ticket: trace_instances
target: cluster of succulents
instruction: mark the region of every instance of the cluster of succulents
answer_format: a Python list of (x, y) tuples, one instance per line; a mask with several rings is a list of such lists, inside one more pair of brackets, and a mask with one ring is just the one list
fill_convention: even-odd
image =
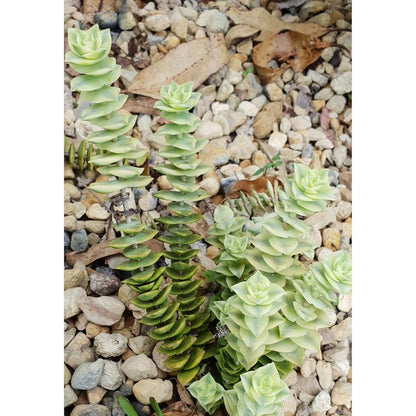
[[(162, 87), (160, 98), (155, 105), (167, 122), (156, 133), (165, 136), (166, 143), (157, 154), (167, 161), (154, 168), (166, 177), (173, 189), (156, 192), (154, 196), (167, 202), (170, 215), (156, 219), (162, 227), (151, 229), (126, 211), (123, 220), (113, 225), (120, 236), (111, 241), (110, 246), (121, 250), (126, 259), (117, 268), (131, 274), (124, 282), (138, 294), (131, 302), (146, 312), (140, 323), (154, 327), (147, 334), (161, 343), (159, 352), (168, 356), (164, 364), (176, 374), (179, 382), (185, 386), (195, 379), (188, 389), (210, 415), (223, 404), (230, 416), (263, 416), (274, 415), (290, 392), (280, 377), (303, 362), (305, 350), (320, 351), (320, 338), (317, 329), (330, 326), (330, 316), (340, 294), (351, 293), (351, 261), (347, 252), (339, 251), (307, 267), (303, 261), (304, 256), (313, 262), (315, 245), (310, 236), (311, 228), (303, 219), (309, 215), (325, 210), (327, 202), (333, 199), (326, 169), (311, 169), (301, 164), (294, 164), (294, 175), (284, 180), (284, 189), (274, 190), (268, 185), (273, 212), (253, 219), (235, 215), (228, 206), (217, 206), (206, 242), (221, 249), (210, 278), (216, 282), (215, 291), (209, 303), (201, 290), (199, 267), (193, 260), (199, 250), (190, 246), (203, 238), (188, 227), (203, 217), (195, 209), (195, 203), (210, 196), (199, 185), (197, 178), (213, 169), (211, 165), (202, 163), (197, 154), (208, 142), (192, 135), (201, 121), (191, 111), (201, 96), (193, 91), (192, 82), (180, 85), (173, 82)], [(153, 179), (142, 175), (147, 152), (138, 146), (138, 140), (127, 135), (136, 123), (136, 117), (121, 110), (128, 97), (110, 85), (120, 77), (120, 66), (110, 57), (111, 39), (109, 30), (100, 31), (97, 25), (86, 31), (68, 29), (69, 50), (65, 60), (81, 75), (71, 81), (72, 91), (80, 92), (79, 100), (90, 103), (82, 112), (82, 118), (101, 128), (89, 135), (78, 155), (80, 167), (88, 143), (88, 163), (97, 167), (97, 171), (110, 179), (90, 184), (90, 190), (110, 195), (117, 193), (126, 196), (127, 189), (146, 187)], [(214, 355), (217, 370), (202, 376), (201, 361)], [(144, 244), (159, 234), (158, 239), (165, 244), (165, 251), (155, 253)], [(225, 329), (225, 335), (214, 341), (213, 327), (216, 323)], [(91, 152), (92, 144), (98, 150), (94, 156)]]

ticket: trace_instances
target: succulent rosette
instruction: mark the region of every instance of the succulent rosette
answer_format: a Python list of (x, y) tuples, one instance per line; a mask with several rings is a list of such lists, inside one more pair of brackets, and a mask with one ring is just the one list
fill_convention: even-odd
[(274, 364), (270, 363), (253, 371), (248, 372), (242, 375), (239, 383), (235, 384), (233, 389), (224, 392), (224, 402), (226, 409), (230, 416), (275, 416), (283, 400), (290, 395), (289, 389), (281, 379), (277, 370)]
[(348, 253), (344, 250), (340, 250), (330, 255), (321, 261), (313, 264), (310, 266), (309, 273), (304, 277), (304, 281), (317, 288), (321, 294), (321, 297), (334, 304), (337, 302), (337, 298), (336, 294), (347, 294), (351, 292), (352, 282), (352, 268), (351, 259)]
[(248, 370), (257, 363), (258, 359), (266, 352), (267, 345), (275, 342), (276, 338), (276, 327), (284, 321), (278, 311), (285, 305), (283, 299), (285, 292), (279, 285), (272, 283), (264, 276), (260, 272), (256, 272), (246, 281), (232, 286), (232, 291), (236, 294), (225, 301), (214, 302), (214, 306), (218, 308), (221, 324), (226, 325), (231, 332), (225, 337), (229, 345), (236, 351), (239, 362)]
[(191, 394), (208, 413), (211, 414), (215, 412), (219, 408), (222, 403), (223, 399), (224, 388), (218, 383), (214, 379), (210, 373), (208, 373), (199, 380), (192, 383), (188, 388), (188, 390)]
[(184, 111), (188, 111), (196, 105), (200, 98), (201, 94), (192, 91), (193, 82), (192, 81), (179, 85), (172, 81), (169, 85), (163, 85), (161, 89), (160, 96), (160, 100), (155, 104), (155, 108), (157, 108), (162, 111), (165, 111), (171, 113), (176, 113)]
[(329, 185), (327, 169), (313, 169), (301, 164), (294, 164), (294, 174), (293, 178), (288, 178), (285, 182), (284, 188), (285, 192), (280, 191), (279, 196), (282, 201), (284, 208), (287, 212), (292, 212), (303, 216), (307, 216), (315, 212), (320, 212), (325, 210), (326, 206), (326, 200), (334, 200), (333, 191)]

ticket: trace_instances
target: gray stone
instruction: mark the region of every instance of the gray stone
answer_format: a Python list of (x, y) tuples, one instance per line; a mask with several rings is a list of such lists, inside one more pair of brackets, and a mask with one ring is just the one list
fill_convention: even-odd
[(334, 338), (338, 341), (343, 341), (352, 335), (352, 318), (348, 317), (337, 325), (331, 328), (331, 332), (333, 332), (334, 336)]
[(304, 131), (303, 133), (305, 138), (310, 141), (317, 141), (325, 139), (327, 139), (326, 134), (322, 131), (317, 129), (311, 128), (310, 128)]
[(233, 142), (229, 144), (228, 148), (230, 159), (234, 160), (249, 159), (256, 150), (257, 150), (253, 143), (252, 136), (246, 135), (239, 135), (234, 138)]
[(295, 416), (309, 416), (310, 414), (308, 405), (306, 403), (301, 403), (298, 407)]
[(121, 369), (125, 375), (134, 381), (138, 381), (144, 379), (157, 377), (158, 372), (155, 363), (149, 358), (144, 354), (140, 354), (129, 358), (122, 364)]
[(97, 298), (88, 296), (80, 300), (78, 303), (79, 308), (83, 311), (88, 321), (92, 322), (98, 325), (108, 326), (112, 325), (121, 319), (125, 308), (124, 304), (116, 297), (102, 296)]
[(138, 202), (140, 207), (143, 211), (150, 211), (155, 209), (157, 205), (157, 198), (153, 197), (153, 193), (151, 192), (147, 192), (144, 196), (140, 198)]
[(235, 131), (237, 127), (241, 126), (248, 118), (243, 114), (239, 112), (231, 110), (227, 111), (222, 111), (218, 113), (214, 116), (214, 121), (221, 125), (223, 130), (223, 134), (227, 135)]
[(333, 404), (339, 406), (343, 405), (347, 406), (347, 408), (351, 406), (352, 387), (351, 383), (346, 382), (346, 381), (342, 379), (337, 381), (334, 386), (331, 393), (331, 399)]
[(331, 399), (329, 393), (325, 391), (321, 391), (314, 399), (311, 405), (310, 409), (312, 413), (317, 412), (315, 413), (320, 413), (324, 415), (330, 409), (331, 405)]
[(71, 342), (74, 337), (76, 333), (76, 328), (70, 328), (70, 329), (64, 332), (64, 347), (65, 347)]
[(146, 356), (150, 356), (155, 345), (156, 345), (156, 341), (151, 338), (147, 336), (139, 335), (139, 336), (132, 338), (131, 337), (128, 341), (128, 345), (131, 350), (136, 354), (145, 354)]
[(118, 19), (118, 25), (121, 30), (125, 30), (125, 31), (133, 29), (137, 24), (137, 22), (134, 16), (131, 12), (128, 12), (124, 13), (120, 13)]
[(83, 229), (79, 230), (75, 230), (72, 234), (70, 247), (73, 251), (78, 252), (83, 252), (87, 250), (88, 246), (88, 237), (86, 231)]
[(298, 116), (290, 118), (290, 121), (293, 129), (297, 131), (298, 130), (305, 130), (311, 127), (312, 125), (310, 118), (307, 116)]
[(334, 96), (334, 93), (330, 87), (327, 87), (323, 88), (318, 92), (314, 95), (314, 99), (319, 100), (324, 100), (326, 101), (330, 99)]
[[(199, 154), (201, 161), (212, 164), (216, 166), (220, 166), (226, 164), (229, 160), (229, 153), (227, 149), (223, 146), (216, 143), (210, 142), (203, 148)], [(225, 146), (228, 144), (224, 141)]]
[(99, 12), (95, 13), (94, 18), (95, 22), (99, 25), (101, 29), (107, 29), (107, 28), (111, 29), (116, 27), (118, 21), (118, 17), (116, 12), (110, 11), (106, 11), (104, 12)]
[(241, 100), (250, 100), (261, 94), (263, 89), (262, 85), (258, 81), (257, 77), (253, 73), (249, 73), (240, 83), (235, 86), (235, 91), (237, 91), (238, 95)]
[(328, 101), (326, 105), (329, 110), (339, 114), (344, 110), (346, 103), (346, 99), (344, 96), (340, 95), (335, 95)]
[(98, 268), (95, 273), (91, 273), (90, 278), (90, 287), (93, 292), (99, 295), (111, 295), (119, 289), (121, 285), (120, 279), (112, 273), (104, 273), (98, 272)]
[(90, 362), (95, 360), (95, 355), (94, 351), (90, 346), (90, 341), (88, 337), (83, 333), (79, 332), (68, 345), (64, 350), (64, 362), (74, 369), (84, 362)]
[(120, 370), (117, 363), (114, 361), (108, 360), (104, 360), (104, 365), (103, 369), (102, 376), (99, 382), (99, 385), (107, 390), (111, 390), (111, 391), (115, 390), (120, 387), (123, 381), (123, 375)]
[(70, 235), (66, 232), (64, 232), (64, 247), (65, 249), (70, 247)]
[(75, 370), (72, 376), (71, 381), (71, 386), (75, 389), (84, 390), (88, 390), (96, 387), (101, 379), (104, 367), (104, 359), (99, 359), (94, 362), (86, 362), (79, 365)]
[(150, 397), (154, 397), (155, 401), (158, 403), (169, 401), (173, 396), (173, 386), (172, 382), (168, 380), (156, 379), (141, 379), (138, 383), (134, 384), (133, 389), (133, 393), (139, 402), (143, 404), (150, 404)]
[(127, 349), (128, 339), (122, 335), (118, 333), (109, 334), (105, 333), (99, 333), (94, 339), (94, 346), (97, 354), (103, 357), (116, 357), (122, 355)]
[(281, 402), (281, 405), (278, 410), (276, 416), (291, 416), (295, 415), (296, 410), (297, 406), (297, 400), (292, 394), (288, 396)]
[(332, 379), (335, 380), (339, 378), (340, 377), (344, 377), (348, 375), (350, 368), (350, 364), (347, 358), (340, 360), (332, 364)]
[(64, 387), (64, 407), (67, 407), (74, 403), (78, 400), (78, 396), (77, 395), (69, 384)]
[(318, 84), (321, 87), (325, 86), (328, 82), (328, 77), (314, 70), (310, 70), (307, 72), (307, 76), (311, 78), (312, 82), (314, 82)]
[(229, 25), (227, 17), (222, 13), (215, 9), (214, 8), (213, 12), (209, 18), (207, 23), (206, 25), (206, 29), (208, 33), (226, 33), (228, 29)]
[(322, 389), (326, 389), (329, 388), (332, 382), (332, 368), (330, 363), (320, 360), (319, 362), (318, 360), (316, 367), (316, 371), (318, 376), (319, 384), (321, 385)]
[(152, 357), (154, 362), (160, 370), (167, 372), (171, 371), (170, 370), (170, 369), (166, 367), (165, 362), (169, 357), (169, 356), (163, 354), (158, 351), (158, 349), (163, 343), (163, 341), (159, 341), (155, 346), (152, 353)]
[(303, 146), (302, 153), (302, 158), (312, 158), (314, 148), (311, 144), (307, 143)]
[(70, 416), (112, 416), (110, 411), (106, 406), (97, 404), (82, 404), (74, 407), (74, 408), (70, 414)]
[(352, 73), (350, 70), (339, 75), (331, 81), (331, 86), (334, 91), (338, 94), (342, 95), (348, 93), (352, 92)]
[(154, 14), (146, 17), (144, 21), (144, 24), (147, 29), (154, 32), (159, 32), (166, 29), (170, 26), (170, 18), (166, 14), (158, 13), (159, 14)]
[(81, 310), (78, 305), (79, 301), (87, 297), (87, 293), (83, 288), (79, 287), (75, 287), (73, 288), (69, 288), (64, 291), (64, 319), (70, 318), (79, 314)]
[(345, 146), (336, 146), (333, 150), (332, 154), (332, 158), (336, 165), (339, 170), (343, 165), (347, 157), (347, 150)]
[(292, 387), (296, 392), (303, 392), (313, 396), (317, 394), (321, 390), (318, 382), (316, 378), (311, 376), (307, 378), (304, 377), (300, 375), (298, 375), (296, 384)]
[(203, 122), (202, 122), (194, 133), (195, 137), (205, 139), (210, 139), (217, 138), (223, 136), (223, 130), (221, 124), (211, 121), (205, 121)]
[(300, 369), (301, 375), (306, 378), (307, 378), (313, 374), (315, 370), (316, 366), (316, 361), (312, 358), (305, 358), (305, 359)]
[(323, 358), (327, 361), (331, 362), (335, 362), (340, 361), (346, 358), (347, 358), (349, 351), (348, 344), (347, 340), (345, 344), (345, 342), (333, 348), (327, 349), (329, 350), (324, 351), (323, 356)]

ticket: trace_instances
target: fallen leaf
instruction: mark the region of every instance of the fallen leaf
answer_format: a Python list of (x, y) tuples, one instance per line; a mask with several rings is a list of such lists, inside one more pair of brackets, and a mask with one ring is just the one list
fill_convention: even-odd
[(294, 23), (284, 22), (278, 18), (272, 15), (263, 8), (258, 7), (248, 11), (243, 11), (232, 8), (225, 13), (236, 24), (245, 24), (261, 30), (260, 35), (254, 40), (259, 41), (263, 41), (275, 34), (279, 33), (284, 30), (292, 30), (307, 35), (318, 37), (326, 33), (328, 29), (317, 24), (313, 23)]
[(131, 113), (136, 114), (143, 114), (154, 115), (158, 114), (158, 110), (154, 109), (153, 107), (156, 101), (156, 100), (150, 97), (141, 96), (134, 98), (129, 98), (123, 108)]
[(269, 180), (273, 186), (275, 182), (281, 183), (281, 181), (276, 177), (267, 176), (267, 177), (264, 176), (254, 180), (240, 180), (235, 182), (227, 193), (227, 197), (234, 199), (240, 197), (240, 191), (250, 195), (252, 190), (254, 190), (258, 193), (268, 193), (267, 187), (267, 183)]
[[(189, 405), (185, 403), (180, 401), (181, 402), (176, 402), (171, 404), (165, 409), (163, 411), (163, 415), (166, 416), (195, 416), (195, 406), (189, 406)], [(152, 416), (156, 415), (157, 414), (153, 413)]]
[(159, 94), (162, 85), (168, 84), (172, 81), (181, 84), (189, 81), (193, 81), (193, 88), (196, 88), (211, 75), (219, 70), (223, 65), (227, 63), (229, 58), (223, 35), (219, 33), (214, 33), (208, 38), (203, 38), (192, 40), (191, 42), (183, 43), (168, 52), (163, 58), (147, 67), (138, 74), (128, 88), (128, 91), (137, 94), (148, 96), (157, 99), (161, 98)]
[(225, 41), (227, 48), (231, 46), (232, 42), (237, 39), (246, 38), (251, 36), (260, 31), (260, 28), (257, 28), (250, 25), (245, 24), (241, 24), (239, 25), (233, 26), (227, 33), (225, 36)]
[(196, 234), (198, 234), (202, 236), (202, 238), (207, 238), (208, 236), (207, 232), (208, 232), (209, 225), (208, 224), (204, 218), (201, 218), (201, 219), (194, 223), (189, 224), (188, 226), (191, 231)]
[[(90, 264), (99, 259), (121, 253), (123, 249), (116, 249), (108, 246), (111, 240), (107, 240), (100, 243), (94, 245), (90, 247), (87, 251), (82, 253), (72, 252), (66, 253), (65, 260), (68, 265), (73, 266), (76, 261), (81, 261), (85, 265)], [(159, 252), (164, 250), (163, 243), (156, 239), (152, 239), (144, 243), (153, 252)]]
[(103, 12), (108, 11), (116, 11), (115, 6), (116, 0), (103, 0), (101, 9), (99, 10), (100, 0), (83, 0), (82, 11), (84, 15), (84, 22), (94, 23), (94, 17), (95, 13), (99, 11)]
[(186, 388), (179, 383), (177, 383), (177, 390), (180, 398), (183, 403), (185, 404), (193, 407), (195, 405), (190, 394)]
[[(289, 31), (284, 33), (275, 34), (263, 42), (257, 45), (253, 49), (253, 61), (258, 75), (263, 82), (271, 82), (275, 79), (285, 70), (290, 67), (296, 72), (300, 72), (319, 58), (323, 50), (331, 45), (327, 42), (323, 42), (313, 36), (307, 35), (293, 31)], [(276, 58), (280, 62), (287, 63), (278, 68), (270, 68), (268, 65), (271, 60)]]

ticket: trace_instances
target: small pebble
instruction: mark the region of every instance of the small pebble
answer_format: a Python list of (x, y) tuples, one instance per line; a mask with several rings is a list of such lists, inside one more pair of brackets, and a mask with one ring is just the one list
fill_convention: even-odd
[(291, 118), (290, 121), (293, 129), (297, 131), (298, 130), (305, 130), (311, 127), (312, 127), (311, 121), (309, 117), (307, 116), (297, 116)]
[(134, 381), (138, 381), (144, 379), (152, 378), (157, 377), (157, 369), (155, 363), (149, 358), (144, 354), (138, 354), (140, 355), (130, 357), (121, 365), (121, 369), (126, 376)]
[(117, 357), (123, 354), (127, 349), (128, 339), (122, 335), (117, 333), (109, 334), (103, 333), (99, 333), (94, 339), (94, 346), (97, 354), (103, 357)]
[(99, 295), (110, 295), (117, 291), (121, 285), (120, 279), (112, 273), (112, 269), (108, 269), (110, 273), (100, 272), (100, 268), (97, 268), (96, 272), (90, 274), (90, 287), (93, 292)]
[(201, 188), (208, 192), (208, 193), (210, 197), (215, 195), (219, 192), (220, 186), (220, 182), (218, 178), (216, 177), (209, 177), (204, 179), (199, 183), (199, 184)]
[(338, 114), (342, 113), (345, 107), (346, 103), (346, 99), (344, 96), (340, 95), (336, 95), (329, 99), (329, 100), (326, 105), (329, 110), (333, 111)]
[(75, 287), (73, 288), (69, 288), (64, 291), (64, 319), (67, 319), (77, 315), (81, 310), (78, 305), (78, 302), (87, 297), (87, 293), (83, 288), (79, 287)]
[(131, 12), (127, 12), (125, 13), (120, 13), (118, 17), (118, 25), (121, 30), (126, 31), (133, 29), (137, 24), (137, 22), (134, 16)]
[(106, 11), (104, 12), (99, 12), (95, 13), (94, 18), (95, 22), (99, 25), (101, 29), (112, 29), (116, 27), (118, 21), (118, 17), (116, 12), (110, 11)]
[(87, 389), (87, 394), (88, 402), (91, 404), (96, 404), (100, 403), (102, 399), (107, 392), (107, 390), (99, 386), (98, 386), (92, 389), (88, 390)]
[(144, 211), (149, 211), (154, 210), (157, 206), (157, 198), (153, 197), (153, 196), (152, 192), (147, 192), (143, 197), (139, 198), (139, 199), (138, 203), (140, 208)]
[(194, 135), (199, 138), (206, 139), (210, 139), (217, 138), (223, 136), (223, 130), (221, 124), (211, 121), (203, 121), (199, 126), (195, 132)]
[(331, 399), (333, 404), (340, 406), (345, 405), (348, 409), (351, 405), (352, 387), (351, 383), (349, 383), (343, 380), (338, 380), (335, 384), (332, 390), (331, 395)]
[(146, 17), (144, 21), (144, 24), (147, 29), (154, 32), (160, 32), (166, 29), (170, 26), (170, 17), (165, 14), (157, 13), (159, 14), (154, 14)]
[(106, 406), (98, 404), (78, 404), (80, 405), (76, 405), (70, 414), (70, 416), (112, 416), (110, 411)]
[(72, 233), (71, 238), (70, 248), (74, 251), (77, 252), (83, 252), (87, 250), (88, 246), (88, 238), (87, 234), (85, 230), (81, 229), (82, 230), (76, 230)]
[(94, 297), (88, 296), (81, 299), (78, 303), (79, 308), (83, 311), (88, 320), (99, 325), (107, 326), (112, 325), (120, 320), (125, 309), (124, 304), (117, 298), (108, 296)]
[(330, 363), (325, 361), (318, 361), (316, 367), (317, 377), (318, 375), (319, 384), (321, 385), (322, 389), (326, 389), (329, 388), (332, 382), (332, 368)]
[(69, 384), (64, 387), (64, 407), (67, 407), (71, 405), (77, 401), (78, 400), (78, 396), (77, 395)]
[(156, 343), (156, 341), (151, 338), (147, 336), (139, 335), (139, 336), (132, 338), (131, 337), (128, 341), (128, 345), (131, 350), (137, 355), (141, 354), (145, 354), (146, 356), (150, 356), (154, 347)]
[(94, 351), (90, 346), (90, 341), (87, 336), (83, 332), (78, 332), (69, 345), (64, 348), (64, 362), (70, 366), (73, 369), (77, 368), (81, 363), (86, 362), (94, 361), (96, 358)]
[(314, 399), (311, 405), (311, 411), (312, 413), (325, 414), (331, 407), (331, 398), (328, 392), (324, 391), (321, 391)]
[(150, 404), (149, 398), (154, 396), (154, 400), (158, 403), (169, 401), (173, 395), (173, 386), (172, 382), (168, 380), (154, 379), (144, 379), (133, 385), (133, 393), (136, 398), (140, 403), (145, 404)]
[(90, 206), (86, 211), (86, 213), (87, 217), (93, 220), (106, 220), (110, 215), (110, 213), (105, 210), (100, 204), (96, 203)]
[(352, 73), (350, 70), (339, 75), (331, 81), (331, 86), (335, 93), (341, 95), (352, 92)]
[(104, 360), (104, 366), (102, 376), (99, 382), (100, 386), (107, 390), (115, 390), (119, 388), (123, 381), (123, 375), (120, 370), (117, 362), (110, 360)]

